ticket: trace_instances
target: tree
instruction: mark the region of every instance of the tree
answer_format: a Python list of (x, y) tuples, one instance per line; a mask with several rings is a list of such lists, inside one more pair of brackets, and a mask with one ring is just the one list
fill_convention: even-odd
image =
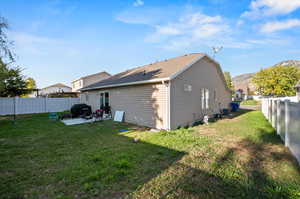
[(35, 80), (32, 78), (30, 77), (26, 79), (26, 88), (29, 90), (36, 89), (37, 88)]
[(233, 94), (234, 92), (234, 86), (232, 80), (232, 78), (230, 72), (224, 72), (224, 75), (227, 86), (232, 92)]
[(10, 97), (19, 96), (23, 94), (27, 93), (26, 86), (26, 82), (24, 77), (21, 73), (22, 71), (20, 67), (15, 66), (11, 66), (14, 62), (15, 60), (13, 54), (11, 50), (12, 42), (8, 40), (6, 33), (5, 35), (5, 31), (8, 27), (8, 26), (5, 19), (4, 18), (0, 16), (0, 97)]
[(8, 70), (6, 66), (1, 59), (0, 57), (0, 93), (2, 93), (4, 91), (5, 87), (5, 79), (6, 79), (8, 74)]
[(26, 84), (26, 86), (27, 94), (23, 94), (22, 97), (28, 97), (30, 93), (32, 93), (34, 89), (35, 89), (37, 88), (35, 80), (32, 78), (30, 77), (25, 80)]
[(9, 27), (7, 22), (4, 18), (0, 16), (0, 60), (1, 58), (3, 62), (6, 59), (11, 62), (14, 62), (14, 55), (12, 51), (11, 52), (11, 48), (13, 44), (13, 42), (9, 40), (5, 32), (8, 28)]
[(274, 66), (265, 69), (261, 69), (258, 73), (256, 73), (252, 80), (253, 82), (256, 86), (257, 91), (260, 95), (267, 96), (293, 96), (295, 95), (295, 91), (294, 87), (300, 78), (300, 69), (294, 66)]
[(5, 81), (5, 88), (4, 92), (0, 94), (3, 97), (13, 97), (22, 95), (27, 93), (28, 92), (26, 89), (26, 82), (24, 79), (24, 78), (21, 73), (21, 69), (19, 68), (11, 68), (13, 69), (9, 69), (8, 76)]

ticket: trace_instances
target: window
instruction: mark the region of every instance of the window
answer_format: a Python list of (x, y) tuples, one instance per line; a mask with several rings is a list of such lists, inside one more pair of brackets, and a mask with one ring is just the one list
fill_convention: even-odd
[(209, 109), (209, 89), (205, 89), (205, 101), (206, 109)]
[(202, 110), (205, 109), (205, 89), (202, 88), (201, 91), (201, 104)]
[(89, 98), (88, 94), (85, 94), (86, 102), (88, 102)]

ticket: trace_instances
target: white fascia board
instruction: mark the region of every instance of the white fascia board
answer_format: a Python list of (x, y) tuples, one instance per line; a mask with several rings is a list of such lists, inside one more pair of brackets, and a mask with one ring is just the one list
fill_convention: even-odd
[(127, 83), (115, 84), (102, 86), (90, 88), (84, 89), (79, 89), (82, 91), (94, 90), (96, 89), (109, 88), (125, 86), (136, 85), (141, 84), (154, 83), (159, 82), (168, 81), (171, 79), (168, 77), (166, 78), (160, 78), (148, 80), (132, 82)]

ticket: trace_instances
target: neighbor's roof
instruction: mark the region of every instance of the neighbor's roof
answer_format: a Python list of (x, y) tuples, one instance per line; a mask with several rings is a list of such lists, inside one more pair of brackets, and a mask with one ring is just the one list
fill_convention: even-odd
[(297, 84), (294, 86), (298, 88), (299, 86), (300, 88), (300, 79)]
[(101, 74), (110, 76), (112, 75), (106, 72), (107, 71), (104, 71), (97, 73), (85, 76), (84, 76), (72, 81), (72, 83), (81, 79), (85, 79), (93, 76), (101, 75), (103, 75)]
[(66, 85), (61, 83), (56, 83), (58, 84), (55, 84), (48, 86), (44, 88), (41, 89), (45, 89), (53, 87), (66, 87), (71, 89), (72, 88)]
[(173, 79), (173, 78), (206, 55), (201, 53), (193, 53), (173, 58), (162, 61), (157, 62), (143, 66), (128, 70), (124, 72), (119, 73), (99, 82), (93, 84), (88, 86), (81, 89), (80, 90), (84, 91), (103, 88), (116, 87), (130, 85), (147, 83), (156, 82)]

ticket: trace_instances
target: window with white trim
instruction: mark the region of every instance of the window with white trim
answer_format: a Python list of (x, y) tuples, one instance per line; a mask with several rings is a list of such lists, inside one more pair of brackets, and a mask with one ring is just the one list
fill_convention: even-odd
[(205, 90), (203, 87), (201, 90), (201, 107), (203, 111), (205, 108)]
[(208, 109), (209, 109), (209, 89), (205, 89), (205, 108)]

